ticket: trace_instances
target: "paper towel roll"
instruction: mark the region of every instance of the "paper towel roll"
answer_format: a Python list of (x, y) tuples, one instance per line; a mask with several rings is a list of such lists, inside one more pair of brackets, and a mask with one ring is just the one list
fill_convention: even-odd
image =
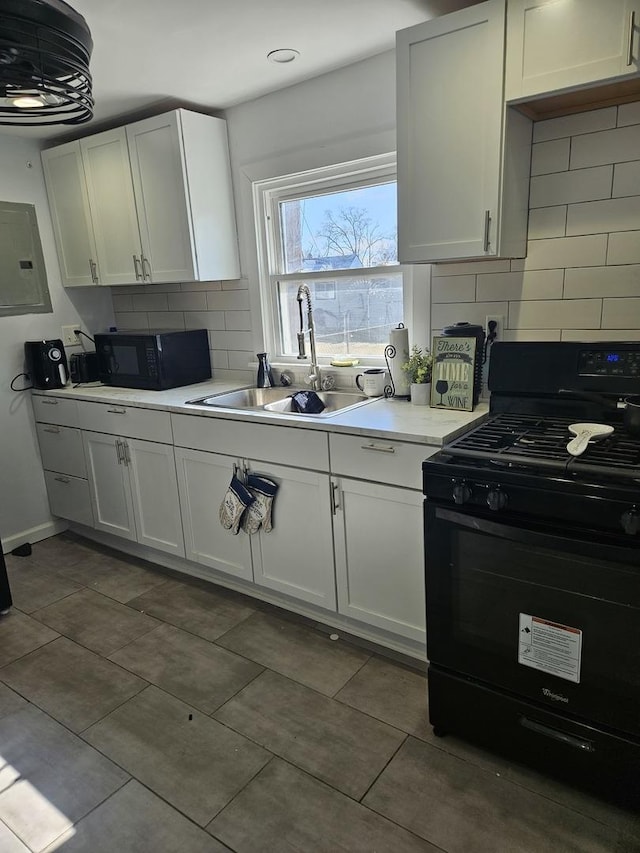
[(391, 377), (394, 389), (394, 396), (399, 397), (408, 397), (410, 393), (410, 386), (406, 375), (401, 366), (409, 360), (409, 339), (408, 330), (401, 323), (397, 328), (393, 328), (390, 333), (389, 347), (387, 348), (388, 362)]

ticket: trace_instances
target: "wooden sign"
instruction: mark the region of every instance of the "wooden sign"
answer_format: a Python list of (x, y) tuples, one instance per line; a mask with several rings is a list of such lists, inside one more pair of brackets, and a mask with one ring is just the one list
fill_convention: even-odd
[(436, 336), (433, 340), (432, 352), (434, 357), (431, 388), (431, 407), (473, 411), (474, 374), (476, 341), (476, 337)]

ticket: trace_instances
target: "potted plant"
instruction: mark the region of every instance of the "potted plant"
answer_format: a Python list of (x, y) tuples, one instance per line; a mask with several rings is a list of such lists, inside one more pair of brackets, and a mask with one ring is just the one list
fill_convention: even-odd
[(405, 373), (411, 386), (411, 403), (418, 405), (427, 405), (430, 397), (431, 384), (433, 361), (433, 357), (428, 349), (423, 350), (416, 345), (412, 346), (408, 361), (402, 364), (402, 369)]

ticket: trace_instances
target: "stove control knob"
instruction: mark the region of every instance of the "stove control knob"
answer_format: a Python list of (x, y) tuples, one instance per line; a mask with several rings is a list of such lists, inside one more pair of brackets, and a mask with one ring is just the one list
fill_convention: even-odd
[(625, 533), (633, 536), (637, 535), (640, 530), (640, 513), (634, 505), (632, 508), (626, 511), (621, 515), (620, 522)]
[(486, 501), (489, 508), (493, 511), (498, 511), (503, 509), (507, 503), (507, 494), (498, 488), (496, 489), (490, 489), (487, 494)]
[(463, 482), (454, 484), (453, 489), (453, 497), (455, 504), (460, 505), (469, 502), (472, 496), (472, 491), (469, 485)]

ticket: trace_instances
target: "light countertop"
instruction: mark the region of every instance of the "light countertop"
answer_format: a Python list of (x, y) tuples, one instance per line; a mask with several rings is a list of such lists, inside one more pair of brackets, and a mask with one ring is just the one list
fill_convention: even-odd
[(35, 394), (161, 410), (184, 415), (255, 421), (292, 427), (369, 436), (441, 446), (488, 417), (488, 404), (480, 403), (472, 413), (413, 405), (407, 400), (376, 398), (359, 407), (324, 418), (302, 415), (282, 414), (257, 410), (238, 410), (186, 405), (187, 401), (244, 387), (235, 383), (211, 380), (206, 382), (160, 391), (141, 390), (115, 387), (92, 383), (76, 387), (68, 386), (62, 389), (34, 390)]

